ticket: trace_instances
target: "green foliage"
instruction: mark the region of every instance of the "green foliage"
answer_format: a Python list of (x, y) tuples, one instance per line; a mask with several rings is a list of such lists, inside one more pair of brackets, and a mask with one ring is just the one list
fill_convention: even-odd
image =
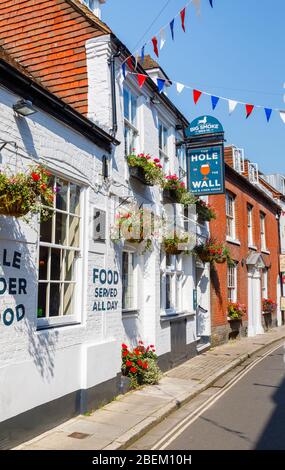
[(35, 165), (30, 167), (29, 171), (25, 173), (21, 172), (11, 176), (1, 173), (0, 174), (0, 214), (2, 215), (20, 217), (25, 215), (29, 212), (36, 213), (41, 212), (42, 217), (47, 216), (49, 211), (43, 209), (43, 206), (53, 207), (54, 193), (52, 188), (49, 184), (50, 174), (46, 169), (39, 165)]
[(246, 306), (237, 302), (229, 302), (228, 305), (228, 316), (233, 320), (241, 320), (244, 314), (246, 314)]
[[(186, 232), (179, 232), (175, 231), (173, 235), (163, 237), (163, 246), (166, 253), (171, 254), (178, 254), (182, 253), (189, 254), (189, 250), (187, 248), (188, 243), (189, 245), (190, 239), (190, 234)], [(183, 246), (178, 246), (181, 245)]]
[(155, 353), (154, 345), (152, 345), (145, 347), (142, 341), (139, 341), (139, 344), (131, 351), (126, 344), (122, 344), (122, 374), (130, 378), (131, 384), (131, 388), (137, 388), (142, 385), (147, 384), (156, 384), (161, 376), (161, 372), (157, 365), (157, 356)]
[(221, 243), (210, 237), (205, 243), (201, 243), (195, 246), (193, 253), (200, 258), (203, 262), (218, 263), (222, 263), (227, 262), (228, 266), (232, 266), (235, 264), (233, 259), (232, 259), (230, 251), (228, 247), (223, 243)]
[(198, 217), (199, 220), (204, 221), (210, 221), (214, 219), (216, 219), (216, 214), (214, 210), (210, 205), (206, 203), (202, 200), (198, 198), (197, 198), (195, 204), (196, 202), (196, 210)]
[(142, 153), (137, 155), (133, 154), (129, 155), (127, 158), (128, 165), (131, 167), (140, 167), (143, 169), (146, 181), (150, 184), (154, 185), (155, 184), (162, 184), (163, 178), (162, 166), (159, 159), (157, 158), (152, 159), (149, 154)]

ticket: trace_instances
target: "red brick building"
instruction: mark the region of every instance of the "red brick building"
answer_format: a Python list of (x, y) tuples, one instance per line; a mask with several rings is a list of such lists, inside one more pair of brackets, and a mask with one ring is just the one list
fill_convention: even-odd
[[(278, 291), (279, 281), (279, 219), (280, 207), (275, 199), (279, 195), (259, 174), (256, 166), (248, 161), (237, 159), (238, 155), (236, 147), (226, 147), (225, 152), (226, 169), (225, 167), (226, 194), (209, 196), (209, 202), (215, 209), (217, 218), (210, 223), (211, 236), (220, 241), (225, 241), (236, 264), (231, 267), (226, 264), (215, 264), (211, 271), (211, 302), (212, 324), (212, 344), (221, 343), (238, 334), (253, 336), (265, 332), (269, 324), (276, 324), (276, 313), (270, 318), (262, 313), (262, 298), (272, 298), (277, 304), (280, 295)], [(229, 301), (243, 303), (246, 307), (246, 312), (239, 330), (233, 332), (233, 323), (227, 320), (227, 307)]]

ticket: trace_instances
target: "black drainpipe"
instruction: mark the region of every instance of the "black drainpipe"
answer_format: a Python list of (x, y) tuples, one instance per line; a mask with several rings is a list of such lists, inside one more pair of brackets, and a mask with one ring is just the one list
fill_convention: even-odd
[(121, 51), (120, 48), (117, 52), (112, 54), (108, 62), (110, 66), (111, 70), (110, 69), (111, 75), (111, 82), (112, 104), (112, 125), (111, 134), (114, 138), (115, 137), (118, 129), (117, 118), (117, 112), (116, 95), (116, 91), (115, 70), (115, 58), (119, 57), (121, 55)]

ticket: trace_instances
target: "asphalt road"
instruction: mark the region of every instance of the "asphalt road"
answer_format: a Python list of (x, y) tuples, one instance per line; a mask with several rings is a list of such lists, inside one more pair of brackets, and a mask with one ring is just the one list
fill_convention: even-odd
[[(202, 414), (193, 422), (187, 426), (187, 421), (182, 431), (178, 429), (184, 415), (187, 420), (187, 406), (173, 414), (160, 425), (162, 430), (164, 426), (164, 435), (155, 430), (151, 431), (148, 436), (143, 437), (141, 442), (144, 447), (169, 450), (285, 450), (285, 376), (284, 347), (280, 347), (257, 364), (225, 393), (211, 406), (204, 410), (202, 405)], [(195, 402), (188, 409), (189, 417), (195, 410)], [(207, 393), (213, 396), (218, 392), (213, 386)], [(161, 445), (155, 446), (155, 442), (164, 441)], [(140, 448), (139, 440), (134, 448)]]

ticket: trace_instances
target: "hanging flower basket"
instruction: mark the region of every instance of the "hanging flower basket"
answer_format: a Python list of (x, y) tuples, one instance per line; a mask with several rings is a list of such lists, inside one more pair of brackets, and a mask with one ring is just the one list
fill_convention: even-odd
[(190, 254), (189, 247), (188, 247), (190, 239), (189, 234), (185, 232), (183, 233), (173, 232), (175, 233), (171, 236), (167, 236), (163, 237), (163, 246), (165, 253), (174, 255), (178, 255), (183, 253), (186, 254)]
[(196, 210), (198, 217), (198, 221), (203, 223), (204, 222), (208, 221), (208, 222), (214, 219), (216, 219), (216, 214), (213, 208), (202, 200), (198, 198), (197, 197), (196, 204)]
[(229, 322), (242, 321), (243, 316), (246, 314), (246, 306), (243, 304), (238, 303), (240, 302), (229, 302), (228, 305), (227, 309), (228, 317), (227, 317)]
[(29, 171), (25, 173), (21, 172), (11, 176), (0, 172), (0, 215), (18, 217), (22, 217), (30, 212), (34, 213), (43, 212), (43, 205), (51, 207), (53, 205), (54, 195), (53, 189), (49, 185), (49, 181), (50, 173), (41, 166), (39, 165), (30, 167)]
[(132, 154), (127, 157), (127, 161), (129, 166), (130, 176), (138, 180), (142, 183), (149, 186), (153, 186), (157, 184), (161, 184), (163, 179), (162, 166), (158, 158), (153, 159), (147, 154), (142, 153), (137, 155)]
[(221, 264), (226, 262), (230, 265), (234, 265), (234, 262), (231, 257), (230, 251), (227, 246), (222, 243), (220, 243), (210, 237), (206, 242), (195, 246), (193, 251), (195, 255), (199, 257), (201, 261), (205, 262), (216, 263)]
[(262, 301), (262, 313), (265, 314), (271, 314), (275, 312), (277, 307), (277, 305), (273, 300), (269, 298), (267, 299), (263, 298)]

